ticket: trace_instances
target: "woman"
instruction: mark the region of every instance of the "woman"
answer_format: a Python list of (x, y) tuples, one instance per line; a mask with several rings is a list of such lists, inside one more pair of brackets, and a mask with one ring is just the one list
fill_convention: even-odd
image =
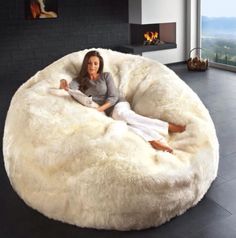
[(69, 88), (74, 89), (78, 89), (88, 96), (92, 96), (93, 100), (100, 106), (96, 109), (100, 112), (104, 112), (108, 115), (111, 115), (113, 119), (125, 121), (129, 127), (133, 131), (151, 144), (153, 148), (172, 153), (173, 149), (167, 145), (165, 138), (168, 134), (168, 132), (182, 132), (185, 130), (185, 126), (177, 125), (159, 120), (142, 116), (138, 114), (131, 110), (129, 103), (123, 99), (119, 98), (118, 90), (115, 86), (114, 82), (110, 73), (103, 72), (104, 61), (99, 52), (95, 51), (89, 51), (85, 56), (82, 65), (78, 78), (75, 79), (68, 85), (66, 80), (61, 80), (60, 89), (63, 89), (69, 92)]

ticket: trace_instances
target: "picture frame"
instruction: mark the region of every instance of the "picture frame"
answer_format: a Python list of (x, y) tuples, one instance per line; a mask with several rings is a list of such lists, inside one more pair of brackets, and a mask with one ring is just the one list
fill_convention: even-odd
[(25, 0), (25, 18), (29, 20), (42, 19), (50, 19), (57, 18), (58, 16), (58, 0)]

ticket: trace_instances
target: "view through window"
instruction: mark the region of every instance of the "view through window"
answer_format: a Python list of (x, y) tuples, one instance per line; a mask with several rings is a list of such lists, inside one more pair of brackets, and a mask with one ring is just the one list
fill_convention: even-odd
[(236, 0), (223, 0), (225, 1), (217, 0), (201, 0), (201, 20), (202, 24), (201, 29), (202, 29), (201, 36), (201, 42), (202, 48), (207, 49), (202, 51), (202, 57), (208, 57), (210, 61), (223, 64), (236, 66)]

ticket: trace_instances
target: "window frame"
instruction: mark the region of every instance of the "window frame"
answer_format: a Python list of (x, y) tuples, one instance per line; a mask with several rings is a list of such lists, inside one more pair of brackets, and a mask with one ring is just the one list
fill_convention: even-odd
[[(197, 0), (197, 31), (197, 45), (200, 47), (202, 47), (201, 41), (202, 23), (201, 18), (202, 14), (201, 8), (202, 10), (202, 0)], [(209, 61), (209, 66), (225, 70), (236, 72), (236, 66), (229, 65), (225, 64), (217, 63), (218, 62)]]

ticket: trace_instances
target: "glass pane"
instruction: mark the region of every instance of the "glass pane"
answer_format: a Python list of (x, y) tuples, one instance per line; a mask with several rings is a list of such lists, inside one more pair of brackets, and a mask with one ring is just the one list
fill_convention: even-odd
[(201, 9), (202, 31), (201, 38), (202, 48), (207, 49), (202, 51), (202, 57), (209, 58), (213, 62), (236, 66), (236, 0), (226, 0), (222, 1), (218, 0), (201, 0)]

